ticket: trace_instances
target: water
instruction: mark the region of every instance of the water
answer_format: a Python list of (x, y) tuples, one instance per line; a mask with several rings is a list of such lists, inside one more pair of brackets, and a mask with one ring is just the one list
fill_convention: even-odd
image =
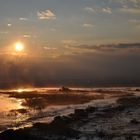
[[(138, 90), (136, 93), (136, 88), (99, 88), (101, 89), (93, 88), (73, 88), (73, 92), (66, 93), (61, 92), (56, 88), (35, 88), (31, 89), (21, 89), (5, 91), (1, 91), (0, 98), (0, 131), (6, 130), (6, 129), (10, 128), (14, 128), (18, 129), (20, 127), (26, 127), (31, 125), (36, 122), (50, 122), (55, 116), (62, 115), (66, 115), (74, 111), (75, 108), (86, 108), (86, 107), (91, 105), (98, 106), (103, 106), (109, 104), (107, 103), (113, 104), (115, 101), (117, 96), (124, 95), (132, 93), (139, 95), (140, 93)], [(13, 97), (10, 96), (13, 95)]]
[(24, 108), (26, 108), (21, 105), (22, 101), (22, 99), (9, 98), (8, 95), (2, 94), (0, 94), (0, 130), (4, 129), (8, 126), (12, 124), (17, 121), (18, 114), (12, 114), (11, 110), (12, 112), (12, 110), (16, 110)]

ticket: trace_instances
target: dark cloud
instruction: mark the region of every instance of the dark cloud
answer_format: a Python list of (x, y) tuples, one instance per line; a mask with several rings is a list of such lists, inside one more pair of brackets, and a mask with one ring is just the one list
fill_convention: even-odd
[(107, 45), (109, 44), (105, 45), (83, 45), (75, 46), (71, 46), (68, 48), (72, 47), (70, 48), (76, 48), (74, 49), (78, 48), (82, 50), (82, 49), (95, 50), (102, 51), (107, 50), (108, 51), (113, 50), (117, 50), (121, 51), (125, 49), (132, 49), (137, 50), (135, 49), (140, 49), (140, 43), (131, 43), (133, 44), (127, 43), (123, 43), (119, 44), (113, 44)]

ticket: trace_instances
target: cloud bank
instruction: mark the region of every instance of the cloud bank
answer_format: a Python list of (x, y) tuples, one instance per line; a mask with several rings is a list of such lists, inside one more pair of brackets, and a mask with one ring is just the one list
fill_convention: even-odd
[(70, 42), (73, 42), (69, 40), (65, 40), (64, 43), (68, 43), (67, 48), (62, 48), (63, 52), (57, 49), (45, 48), (40, 49), (36, 49), (37, 55), (33, 56), (27, 55), (23, 57), (13, 56), (9, 57), (9, 55), (0, 55), (0, 78), (1, 76), (0, 83), (0, 87), (3, 88), (21, 86), (25, 85), (40, 86), (60, 86), (64, 85), (71, 86), (138, 86), (140, 82), (139, 74), (140, 68), (140, 44), (138, 43), (131, 44), (127, 43), (122, 44), (102, 45), (92, 45), (94, 46), (86, 45), (77, 45)]

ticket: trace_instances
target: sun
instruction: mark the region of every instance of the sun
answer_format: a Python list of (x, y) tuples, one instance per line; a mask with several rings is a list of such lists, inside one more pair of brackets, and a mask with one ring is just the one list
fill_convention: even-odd
[(24, 50), (24, 44), (21, 42), (16, 42), (15, 45), (15, 50), (18, 52), (20, 52)]

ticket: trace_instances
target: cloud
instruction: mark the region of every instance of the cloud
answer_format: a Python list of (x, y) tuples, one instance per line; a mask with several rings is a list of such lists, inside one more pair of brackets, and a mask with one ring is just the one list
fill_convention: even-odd
[(133, 52), (131, 51), (136, 52), (140, 52), (140, 43), (123, 43), (121, 44), (116, 44), (100, 45), (82, 45), (72, 46), (70, 47), (74, 49), (72, 50), (76, 49), (75, 50), (79, 49), (83, 52), (89, 52), (93, 51), (91, 52), (97, 52), (95, 53), (100, 52), (105, 53), (109, 52), (107, 53), (114, 52)]
[(89, 12), (96, 12), (96, 10), (91, 7), (85, 7), (85, 10)]
[(140, 20), (134, 19), (129, 20), (130, 23), (140, 24)]
[(78, 46), (79, 44), (79, 42), (75, 40), (69, 39), (65, 40), (62, 40), (61, 43), (67, 48), (71, 47), (72, 46)]
[(38, 11), (37, 14), (38, 18), (42, 20), (45, 19), (49, 20), (50, 19), (56, 19), (56, 15), (51, 11), (50, 10), (47, 10), (43, 11)]
[(47, 46), (43, 47), (43, 48), (48, 51), (51, 50), (57, 50), (57, 48), (55, 47), (50, 47)]
[(87, 12), (94, 13), (106, 13), (111, 14), (112, 13), (112, 9), (109, 7), (102, 7), (104, 8), (100, 7), (94, 7), (96, 8), (90, 7), (85, 7), (85, 9)]
[(140, 0), (127, 0), (127, 2), (130, 2), (134, 4), (140, 4)]
[(114, 3), (127, 4), (132, 4), (136, 6), (136, 5), (140, 4), (140, 0), (117, 0), (119, 1), (115, 0), (117, 1), (113, 0), (109, 0), (109, 3)]
[(13, 25), (10, 23), (8, 23), (7, 26), (10, 27)]
[(24, 38), (31, 38), (31, 35), (27, 34), (23, 35)]
[(95, 25), (87, 23), (85, 23), (84, 22), (83, 27), (89, 28), (93, 28)]
[(105, 8), (104, 9), (103, 7), (102, 12), (110, 14), (112, 13), (112, 9), (108, 7)]
[(22, 17), (20, 17), (19, 20), (22, 21), (27, 21), (29, 19)]
[(119, 10), (122, 12), (123, 12), (131, 14), (140, 14), (140, 8), (132, 8), (124, 7)]

